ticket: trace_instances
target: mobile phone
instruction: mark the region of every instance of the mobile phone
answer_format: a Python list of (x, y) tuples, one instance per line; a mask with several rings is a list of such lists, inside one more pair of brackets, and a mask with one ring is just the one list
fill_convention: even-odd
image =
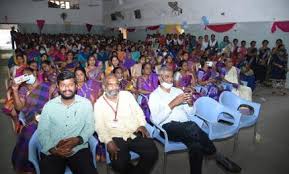
[(24, 82), (29, 80), (30, 78), (30, 76), (26, 74), (22, 75), (18, 77), (14, 78), (14, 82), (17, 84), (20, 84)]

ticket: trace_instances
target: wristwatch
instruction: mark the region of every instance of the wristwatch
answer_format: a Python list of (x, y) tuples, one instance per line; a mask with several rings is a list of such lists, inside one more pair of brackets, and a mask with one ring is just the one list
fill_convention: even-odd
[(77, 136), (77, 137), (79, 140), (79, 144), (78, 145), (84, 144), (83, 143), (83, 138), (81, 136)]

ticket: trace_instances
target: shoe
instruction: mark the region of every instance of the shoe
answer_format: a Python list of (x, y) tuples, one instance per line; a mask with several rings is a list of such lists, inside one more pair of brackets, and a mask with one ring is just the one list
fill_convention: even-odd
[(242, 169), (235, 163), (226, 157), (222, 155), (218, 154), (216, 157), (216, 162), (218, 166), (226, 170), (227, 171), (234, 173), (240, 173)]

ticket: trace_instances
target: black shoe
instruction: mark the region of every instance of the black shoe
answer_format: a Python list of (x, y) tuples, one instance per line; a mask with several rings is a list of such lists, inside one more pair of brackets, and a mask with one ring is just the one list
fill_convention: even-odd
[(235, 163), (226, 157), (222, 155), (218, 154), (216, 157), (216, 162), (218, 165), (220, 167), (226, 170), (227, 171), (234, 173), (240, 173), (242, 169)]

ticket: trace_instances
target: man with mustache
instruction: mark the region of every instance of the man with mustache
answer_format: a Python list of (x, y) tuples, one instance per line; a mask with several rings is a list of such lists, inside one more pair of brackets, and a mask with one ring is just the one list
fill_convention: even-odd
[[(153, 140), (149, 138), (149, 134), (145, 127), (146, 123), (144, 114), (142, 110), (131, 93), (127, 91), (120, 91), (119, 83), (117, 79), (114, 75), (110, 75), (104, 80), (103, 85), (104, 93), (97, 101), (94, 106), (95, 116), (95, 128), (101, 142), (105, 143), (110, 156), (112, 168), (122, 174), (149, 174), (158, 157), (158, 152)], [(130, 150), (140, 155), (137, 165), (130, 164)]]
[(57, 97), (49, 101), (44, 107), (42, 111), (37, 131), (39, 141), (42, 147), (41, 151), (40, 170), (41, 174), (63, 174), (67, 165), (73, 173), (90, 174), (97, 174), (97, 171), (93, 164), (89, 149), (88, 148), (88, 139), (94, 134), (94, 125), (93, 108), (91, 102), (87, 99), (80, 96), (76, 95), (76, 85), (74, 72), (64, 71), (58, 75), (57, 80), (58, 87), (60, 96)]

